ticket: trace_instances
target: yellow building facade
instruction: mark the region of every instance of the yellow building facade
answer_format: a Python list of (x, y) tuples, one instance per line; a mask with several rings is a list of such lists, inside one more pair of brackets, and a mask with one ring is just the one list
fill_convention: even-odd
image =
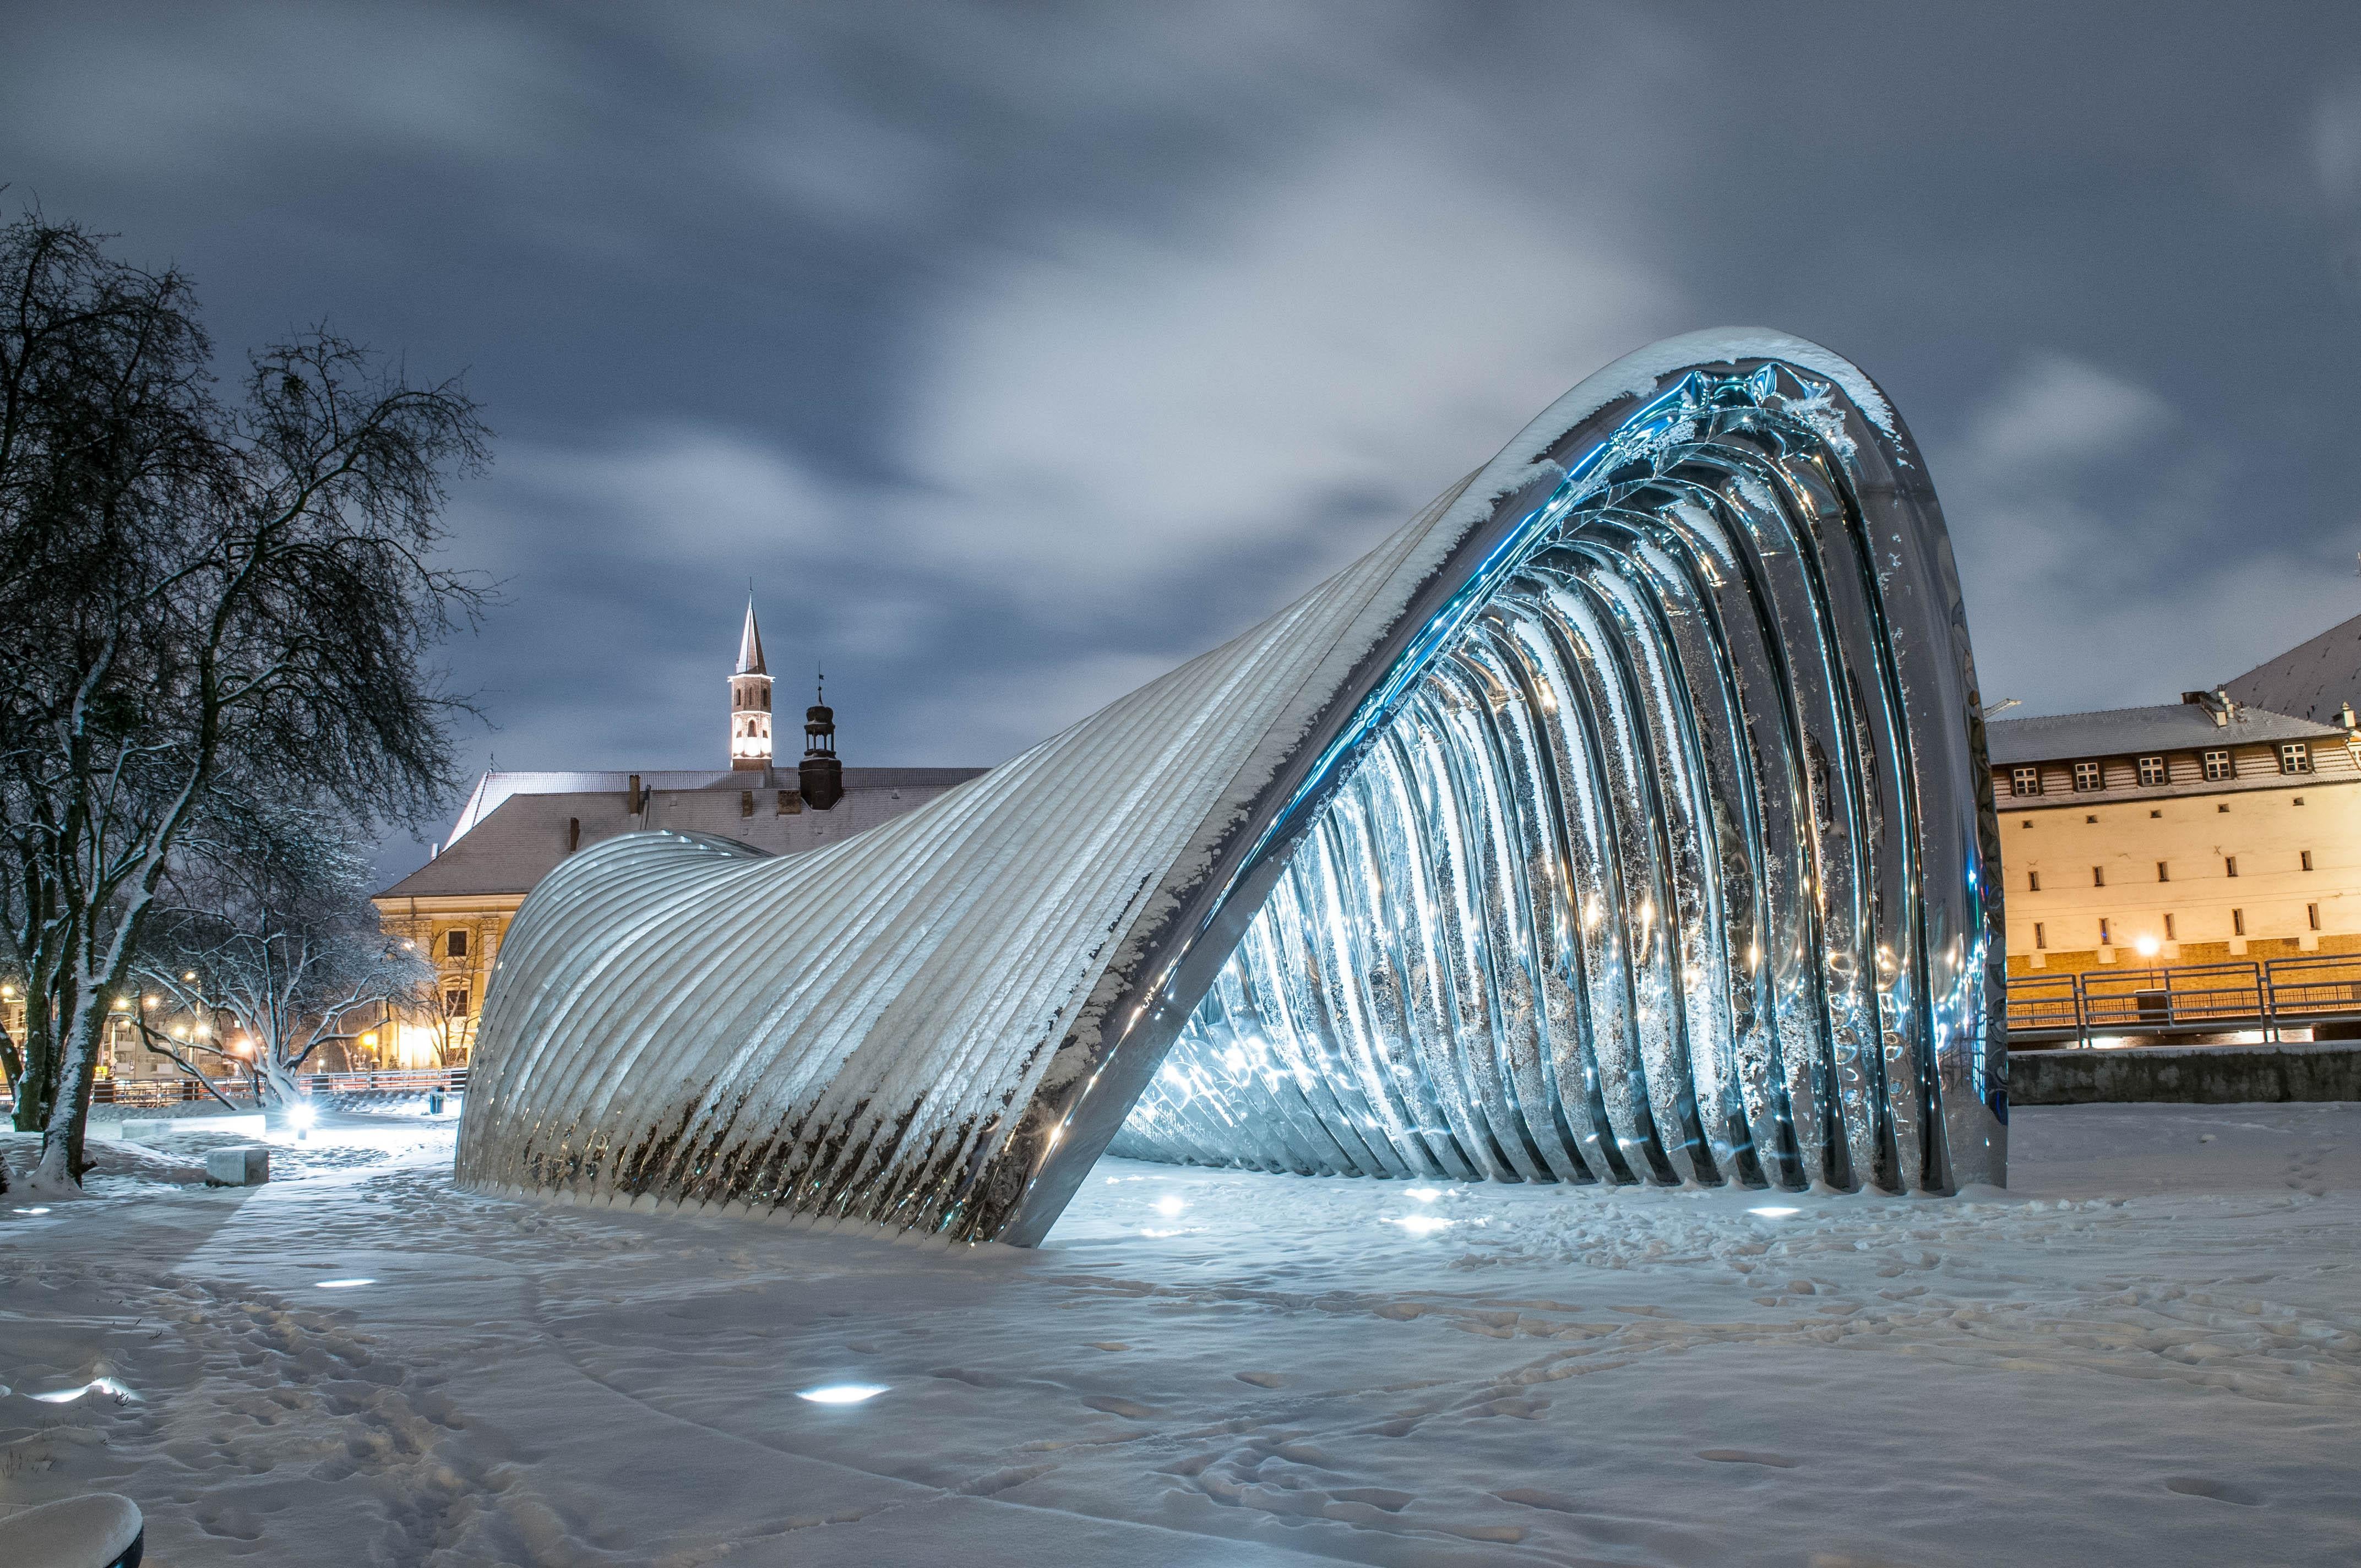
[(2361, 951), (2361, 733), (2348, 720), (2331, 725), (2244, 707), (2214, 694), (2191, 694), (2180, 705), (1991, 723), (1988, 740), (2001, 826), (2009, 974), (2074, 973)]

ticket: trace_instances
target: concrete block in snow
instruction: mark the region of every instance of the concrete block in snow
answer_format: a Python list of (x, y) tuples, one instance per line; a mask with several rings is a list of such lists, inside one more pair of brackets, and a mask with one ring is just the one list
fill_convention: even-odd
[(151, 1120), (126, 1120), (120, 1124), (120, 1135), (125, 1141), (140, 1142), (155, 1137), (168, 1135), (175, 1130), (173, 1122), (167, 1119)]
[(205, 1167), (208, 1183), (213, 1185), (239, 1186), (259, 1185), (269, 1179), (269, 1149), (264, 1146), (238, 1146), (210, 1150), (205, 1154)]

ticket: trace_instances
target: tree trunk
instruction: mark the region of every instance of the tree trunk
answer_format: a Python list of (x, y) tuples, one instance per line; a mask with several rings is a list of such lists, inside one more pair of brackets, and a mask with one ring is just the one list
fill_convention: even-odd
[(105, 1025), (103, 987), (84, 992), (76, 1008), (65, 1047), (58, 1060), (56, 1077), (60, 1087), (45, 1129), (42, 1149), (30, 1185), (36, 1190), (60, 1192), (79, 1187), (88, 1163), (84, 1157), (88, 1114), (92, 1099), (100, 1036)]
[(38, 976), (28, 973), (22, 1074), (16, 1088), (12, 1124), (16, 1131), (36, 1132), (45, 1130), (55, 1098), (56, 1058), (53, 1008), (57, 1004), (53, 988)]

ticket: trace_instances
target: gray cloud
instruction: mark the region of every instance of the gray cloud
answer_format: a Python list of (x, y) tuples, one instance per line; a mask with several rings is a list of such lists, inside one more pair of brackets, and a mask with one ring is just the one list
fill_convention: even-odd
[(451, 656), (500, 727), (476, 747), (508, 765), (688, 764), (715, 756), (742, 582), (757, 579), (782, 673), (827, 659), (853, 762), (991, 762), (1268, 612), (1488, 455), (1560, 390), (1613, 355), (1674, 329), (1753, 321), (1819, 338), (1871, 369), (1925, 442), (1955, 532), (1988, 687), (2049, 709), (2149, 700), (2246, 664), (2356, 609), (2347, 368), (2361, 296), (2361, 18), (2345, 8), (2118, 5), (1955, 11), (1812, 4), (1762, 9), (1428, 4), (978, 6), (917, 1), (796, 6), (72, 5), (12, 18), (0, 63), (0, 181), (196, 273), (225, 346), (259, 341), (322, 313), (433, 374), (466, 367), (505, 439), (495, 475), (460, 496), (461, 554), (504, 576), (511, 605)]

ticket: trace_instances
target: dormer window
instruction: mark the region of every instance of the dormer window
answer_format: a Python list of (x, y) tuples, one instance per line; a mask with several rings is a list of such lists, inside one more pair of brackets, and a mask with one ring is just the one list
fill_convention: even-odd
[(2011, 792), (2014, 796), (2038, 796), (2042, 792), (2039, 768), (2033, 766), (2020, 766), (2013, 769), (2011, 775)]
[(2169, 771), (2163, 755), (2151, 755), (2137, 758), (2137, 773), (2139, 784), (2144, 787), (2161, 787), (2169, 782)]
[(2073, 765), (2074, 789), (2078, 792), (2096, 791), (2103, 787), (2103, 772), (2101, 764), (2095, 762), (2080, 762)]
[(2225, 749), (2205, 751), (2202, 754), (2204, 778), (2209, 782), (2227, 781), (2235, 777), (2235, 765), (2231, 751)]
[(2301, 774), (2312, 772), (2312, 761), (2308, 742), (2299, 740), (2281, 744), (2279, 749), (2280, 772), (2284, 774)]

